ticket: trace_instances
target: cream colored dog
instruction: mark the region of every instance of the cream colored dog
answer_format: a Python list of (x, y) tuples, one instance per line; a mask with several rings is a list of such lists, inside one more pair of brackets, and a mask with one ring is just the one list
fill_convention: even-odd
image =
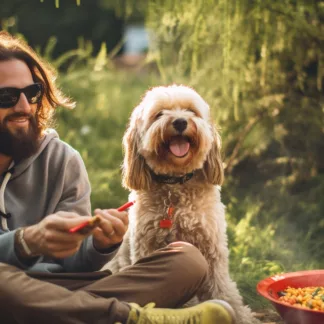
[(142, 101), (134, 110), (131, 116), (130, 123), (123, 140), (125, 155), (123, 167), (123, 185), (131, 190), (130, 199), (137, 202), (129, 211), (129, 228), (122, 245), (116, 257), (104, 267), (116, 272), (158, 249), (174, 241), (186, 241), (196, 246), (203, 254), (209, 265), (209, 278), (207, 284), (198, 292), (195, 302), (215, 298), (227, 300), (235, 310), (238, 323), (250, 324), (256, 322), (248, 307), (243, 306), (243, 302), (236, 285), (229, 276), (227, 239), (224, 206), (221, 202), (219, 186), (223, 179), (223, 170), (220, 152), (220, 136), (211, 122), (209, 105), (190, 87), (173, 85), (166, 87), (157, 87), (147, 92)]

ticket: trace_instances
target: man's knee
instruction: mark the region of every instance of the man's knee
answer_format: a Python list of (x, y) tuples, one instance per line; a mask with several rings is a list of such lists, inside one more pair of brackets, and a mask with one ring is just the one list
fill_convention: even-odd
[(180, 241), (179, 242), (175, 242), (168, 245), (168, 247), (175, 251), (180, 253), (175, 254), (174, 261), (173, 259), (174, 265), (174, 270), (179, 273), (180, 276), (185, 276), (189, 280), (203, 280), (207, 276), (208, 270), (208, 265), (206, 260), (200, 251), (196, 247), (189, 243)]

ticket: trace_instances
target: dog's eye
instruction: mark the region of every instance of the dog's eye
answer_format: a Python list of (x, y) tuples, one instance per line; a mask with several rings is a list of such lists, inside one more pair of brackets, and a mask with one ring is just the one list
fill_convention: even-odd
[(160, 118), (163, 114), (164, 113), (160, 112), (155, 116), (155, 120), (156, 119)]
[(195, 110), (188, 108), (186, 110), (193, 113), (194, 114), (196, 114)]

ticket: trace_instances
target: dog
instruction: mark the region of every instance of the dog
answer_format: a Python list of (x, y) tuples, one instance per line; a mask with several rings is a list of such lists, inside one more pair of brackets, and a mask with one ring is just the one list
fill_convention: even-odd
[(229, 274), (225, 211), (220, 195), (220, 186), (223, 180), (223, 167), (220, 150), (221, 146), (221, 139), (216, 127), (212, 124), (209, 106), (196, 91), (189, 87), (181, 85), (172, 85), (152, 88), (146, 94), (138, 106), (133, 110), (128, 127), (123, 138), (123, 146), (125, 154), (123, 165), (123, 186), (131, 190), (130, 199), (137, 202), (129, 209), (129, 227), (117, 256), (103, 268), (109, 269), (114, 273), (134, 263), (139, 259), (175, 241), (186, 241), (197, 247), (207, 260), (209, 267), (209, 276), (206, 284), (197, 294), (191, 304), (215, 298), (222, 299), (230, 303), (236, 313), (237, 323), (248, 324), (259, 323), (253, 316), (249, 308), (244, 305), (235, 283), (231, 279)]

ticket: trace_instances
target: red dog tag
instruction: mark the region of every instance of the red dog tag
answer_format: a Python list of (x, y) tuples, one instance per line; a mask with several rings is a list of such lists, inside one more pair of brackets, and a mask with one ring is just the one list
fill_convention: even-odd
[(168, 219), (164, 219), (160, 221), (160, 228), (171, 228), (172, 226), (172, 220)]

